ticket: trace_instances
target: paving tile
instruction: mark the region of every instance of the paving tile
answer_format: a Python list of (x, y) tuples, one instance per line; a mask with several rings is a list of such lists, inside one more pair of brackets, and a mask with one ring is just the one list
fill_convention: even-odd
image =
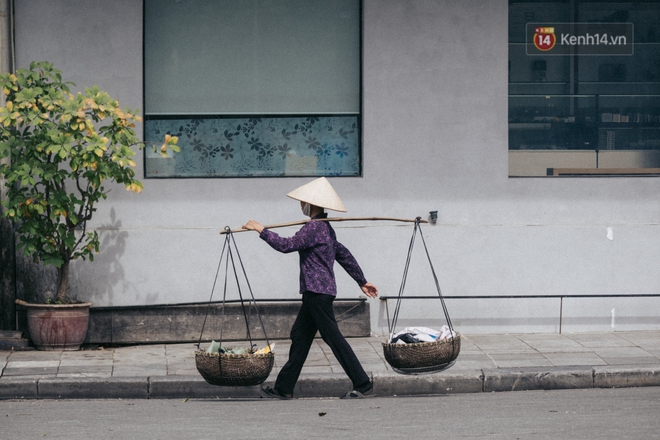
[(64, 351), (44, 351), (33, 350), (29, 351), (12, 351), (9, 360), (33, 360), (37, 361), (54, 360), (59, 360), (63, 352)]
[(492, 359), (498, 368), (527, 367), (535, 367), (552, 366), (552, 363), (541, 354), (493, 354)]
[(168, 372), (164, 369), (160, 370), (151, 369), (129, 368), (125, 368), (121, 369), (114, 369), (112, 373), (112, 377), (138, 377), (161, 376), (166, 376)]
[(41, 378), (48, 377), (56, 377), (56, 374), (25, 374), (27, 375), (6, 376), (2, 376), (0, 379), (0, 384), (4, 381), (12, 381), (33, 380), (37, 380)]
[(115, 351), (111, 349), (103, 350), (92, 350), (70, 351), (64, 351), (60, 354), (62, 358), (91, 358), (108, 357), (112, 357)]
[(566, 337), (576, 342), (584, 347), (589, 348), (618, 347), (633, 346), (634, 344), (614, 333), (571, 333), (566, 335)]
[(497, 368), (497, 365), (492, 360), (489, 365), (482, 362), (468, 361), (460, 361), (456, 360), (458, 361), (451, 367), (453, 371), (458, 371), (462, 372), (465, 371), (469, 371), (480, 370), (484, 368)]
[(650, 356), (644, 357), (603, 357), (603, 359), (607, 365), (644, 365), (658, 365), (658, 359)]
[(7, 364), (7, 369), (30, 368), (38, 368), (57, 367), (60, 365), (60, 361), (51, 360), (45, 361), (15, 361), (11, 360)]
[(112, 375), (113, 371), (112, 365), (106, 366), (98, 366), (89, 365), (85, 366), (75, 365), (73, 366), (60, 366), (58, 370), (58, 376), (63, 374), (88, 373), (107, 373), (108, 375)]
[(633, 332), (617, 333), (618, 336), (628, 341), (637, 346), (642, 347), (648, 349), (656, 350), (660, 350), (660, 335), (658, 332), (650, 331), (641, 331), (639, 332)]
[(171, 360), (190, 359), (194, 359), (195, 355), (195, 351), (189, 351), (191, 352), (183, 353), (169, 353), (167, 354), (166, 359)]
[(167, 366), (168, 369), (173, 368), (196, 368), (196, 363), (195, 359), (191, 357), (190, 359), (178, 359), (173, 361), (168, 359)]
[(605, 361), (593, 352), (573, 352), (571, 353), (545, 353), (544, 355), (554, 366), (576, 366), (580, 365), (597, 366), (603, 366), (608, 364)]
[(375, 373), (376, 372), (384, 372), (388, 370), (388, 367), (386, 363), (374, 364), (369, 364), (363, 363), (362, 365), (365, 371), (369, 374), (369, 372)]
[(651, 357), (655, 357), (645, 350), (638, 347), (620, 347), (618, 348), (595, 348), (594, 353), (603, 358), (624, 357), (636, 358)]
[(60, 378), (93, 377), (99, 377), (97, 378), (108, 377), (106, 378), (112, 377), (112, 373), (110, 372), (104, 373), (106, 372), (86, 372), (84, 373), (70, 373), (60, 374), (62, 373), (57, 374), (57, 377)]
[(586, 348), (575, 341), (565, 336), (557, 334), (523, 334), (515, 336), (533, 349), (541, 353), (556, 352), (584, 352)]
[(328, 373), (332, 371), (328, 366), (309, 366), (305, 365), (302, 370), (301, 373), (311, 374), (316, 373)]
[(165, 366), (166, 362), (165, 358), (160, 359), (148, 358), (138, 357), (140, 358), (115, 358), (113, 364), (116, 365), (149, 366), (150, 365), (160, 365)]
[(535, 351), (527, 344), (516, 337), (508, 334), (502, 335), (478, 334), (480, 335), (471, 335), (467, 336), (463, 335), (461, 341), (462, 343), (464, 338), (465, 340), (481, 350), (489, 353), (493, 352), (524, 353), (531, 353)]
[(468, 366), (472, 369), (491, 368), (497, 367), (497, 365), (493, 359), (489, 356), (483, 353), (475, 354), (466, 354), (461, 350), (457, 359), (455, 366), (462, 368)]
[(40, 368), (5, 368), (3, 372), (3, 376), (29, 376), (56, 375), (59, 367), (42, 367)]
[(128, 363), (124, 364), (114, 363), (113, 366), (116, 369), (122, 369), (131, 368), (148, 370), (151, 369), (156, 369), (156, 370), (160, 369), (165, 370), (166, 366), (165, 362), (153, 362), (149, 363)]
[(112, 358), (103, 358), (99, 359), (63, 359), (59, 362), (60, 367), (65, 367), (78, 366), (82, 369), (93, 366), (108, 366), (111, 368), (114, 362)]
[(182, 369), (168, 370), (167, 375), (170, 376), (199, 376), (200, 374), (196, 368), (194, 369)]

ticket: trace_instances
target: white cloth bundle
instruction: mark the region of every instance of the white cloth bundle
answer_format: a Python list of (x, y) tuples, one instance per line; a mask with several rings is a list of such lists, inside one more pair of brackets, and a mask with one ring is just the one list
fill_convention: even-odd
[[(407, 327), (401, 331), (395, 334), (390, 336), (390, 342), (405, 334), (409, 335), (413, 338), (420, 342), (434, 342), (455, 337), (455, 332), (451, 331), (447, 325), (443, 325), (439, 331), (424, 327)], [(395, 343), (405, 344), (406, 342), (399, 338)]]

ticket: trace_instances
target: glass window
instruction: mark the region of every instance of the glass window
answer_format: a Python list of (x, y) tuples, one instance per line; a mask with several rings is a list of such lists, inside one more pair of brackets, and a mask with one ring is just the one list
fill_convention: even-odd
[(182, 151), (166, 158), (146, 152), (146, 177), (330, 176), (356, 176), (361, 174), (361, 81), (360, 60), (361, 12), (359, 0), (213, 0), (145, 0), (144, 51), (144, 72), (145, 141), (157, 141), (167, 134), (179, 136)]
[(660, 26), (660, 3), (656, 1), (601, 1), (589, 0), (521, 1), (509, 0), (509, 176), (598, 176), (621, 175), (660, 175)]

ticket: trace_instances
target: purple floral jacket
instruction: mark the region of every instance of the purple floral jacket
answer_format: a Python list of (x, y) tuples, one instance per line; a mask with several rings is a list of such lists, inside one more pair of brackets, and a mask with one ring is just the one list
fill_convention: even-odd
[[(305, 224), (293, 237), (282, 237), (266, 228), (261, 232), (260, 237), (276, 250), (283, 253), (299, 252), (300, 262), (300, 294), (307, 291), (336, 296), (336, 284), (333, 266), (336, 260), (354, 280), (361, 286), (367, 283), (363, 273), (357, 262), (349, 250), (336, 240), (336, 234), (329, 222), (311, 221)], [(324, 213), (312, 218), (326, 218), (328, 214)]]

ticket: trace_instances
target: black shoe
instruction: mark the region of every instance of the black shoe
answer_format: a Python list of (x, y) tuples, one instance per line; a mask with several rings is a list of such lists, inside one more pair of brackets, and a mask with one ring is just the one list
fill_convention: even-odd
[(363, 394), (366, 394), (372, 391), (373, 387), (373, 383), (371, 380), (364, 385), (360, 387), (355, 388), (356, 391), (358, 391)]
[(282, 394), (277, 390), (268, 386), (261, 388), (262, 396), (264, 397), (281, 399), (282, 400), (288, 400), (292, 399), (292, 395), (290, 394)]
[(376, 396), (373, 392), (373, 382), (370, 381), (365, 385), (359, 388), (350, 391), (341, 397), (341, 399), (360, 399), (374, 397)]
[(339, 398), (342, 399), (360, 399), (376, 397), (372, 390), (363, 393), (359, 391), (355, 390), (351, 390), (341, 397)]

